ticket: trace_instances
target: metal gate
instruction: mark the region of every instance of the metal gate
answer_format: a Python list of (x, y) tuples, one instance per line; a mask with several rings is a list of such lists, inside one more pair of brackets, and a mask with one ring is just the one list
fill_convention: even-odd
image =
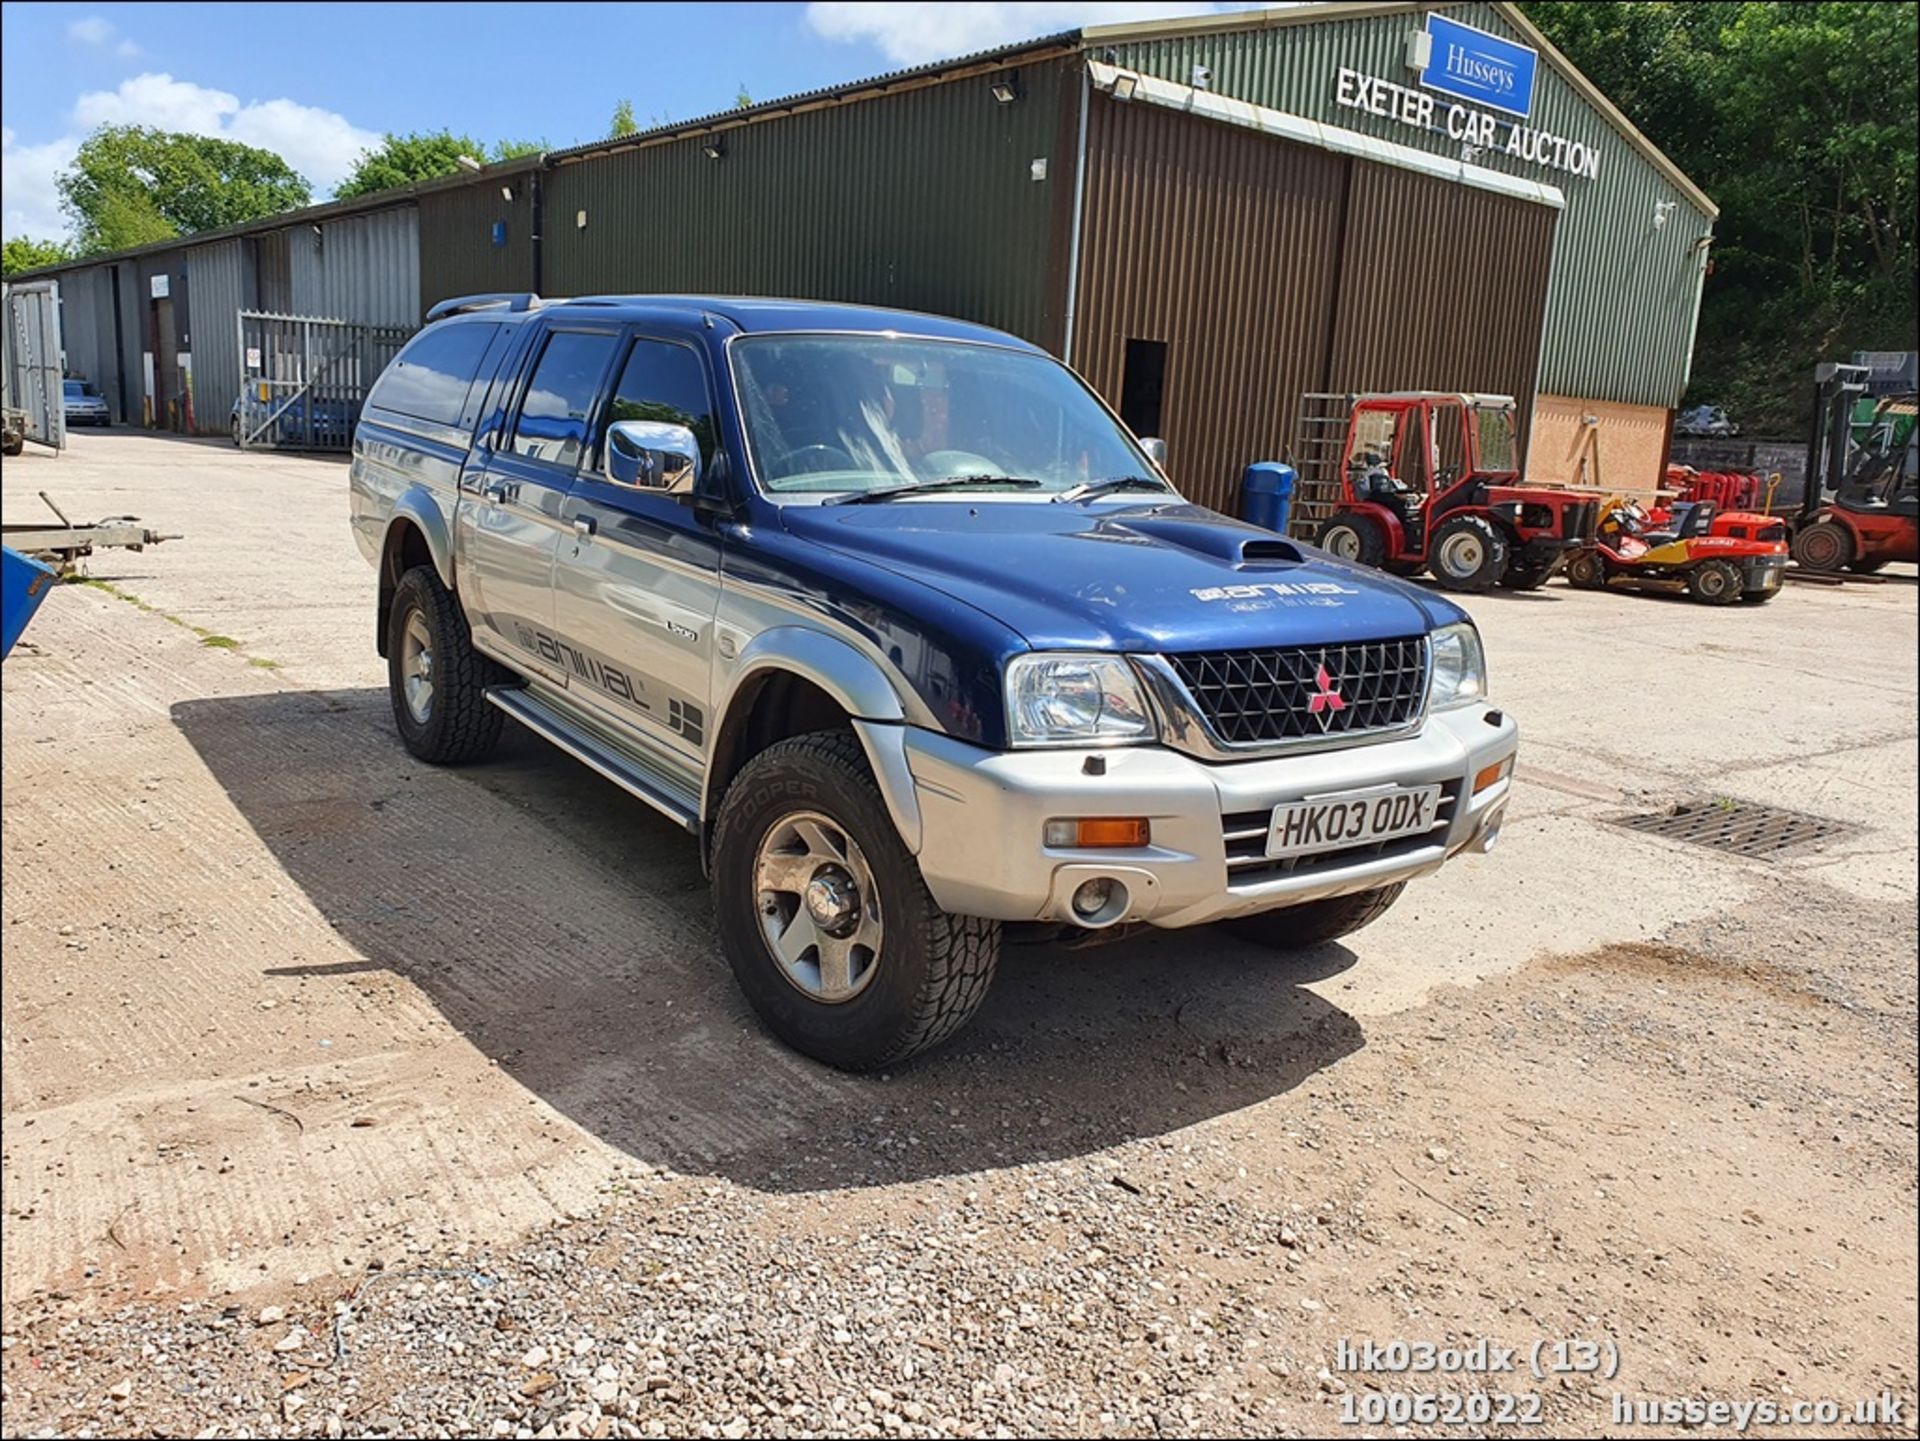
[(25, 437), (56, 449), (65, 447), (63, 350), (61, 345), (58, 282), (42, 280), (5, 285), (4, 410), (23, 414)]
[(348, 451), (367, 391), (413, 332), (408, 327), (376, 325), (319, 317), (300, 317), (242, 310), (237, 314), (242, 388), (228, 421), (235, 443), (243, 448), (331, 451)]

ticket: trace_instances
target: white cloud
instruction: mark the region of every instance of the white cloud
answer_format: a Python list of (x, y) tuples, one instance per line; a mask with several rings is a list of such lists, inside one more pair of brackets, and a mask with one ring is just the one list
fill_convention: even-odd
[(360, 153), (381, 143), (379, 134), (359, 128), (338, 113), (285, 98), (242, 103), (236, 95), (158, 73), (145, 73), (125, 80), (117, 88), (81, 94), (72, 111), (70, 133), (43, 144), (21, 145), (11, 126), (4, 133), (4, 234), (52, 238), (66, 234), (68, 224), (59, 210), (55, 176), (71, 163), (85, 133), (102, 124), (137, 125), (228, 139), (276, 152), (313, 185), (316, 199), (324, 198), (349, 172)]
[(124, 58), (131, 58), (139, 56), (142, 52), (141, 47), (130, 39), (122, 39), (115, 47), (115, 55)]
[(897, 65), (915, 65), (1084, 26), (1213, 13), (1243, 6), (1164, 0), (1131, 3), (1121, 0), (1045, 0), (989, 0), (968, 4), (904, 3), (871, 3), (867, 0), (816, 0), (807, 6), (806, 19), (813, 31), (830, 40), (873, 43)]
[(147, 73), (125, 80), (116, 90), (91, 92), (80, 97), (73, 111), (74, 122), (83, 132), (102, 124), (139, 125), (230, 139), (276, 152), (313, 184), (317, 193), (328, 192), (345, 177), (362, 151), (379, 146), (381, 136), (355, 126), (339, 113), (281, 98), (242, 104), (236, 95), (158, 73)]
[(69, 38), (81, 43), (97, 46), (105, 46), (117, 32), (113, 23), (100, 16), (90, 16), (69, 22), (67, 32)]
[(79, 142), (70, 136), (40, 145), (18, 145), (16, 131), (7, 126), (0, 138), (0, 194), (4, 195), (4, 234), (9, 237), (24, 235), (39, 239), (57, 239), (66, 233), (67, 223), (59, 208), (54, 177), (72, 161)]

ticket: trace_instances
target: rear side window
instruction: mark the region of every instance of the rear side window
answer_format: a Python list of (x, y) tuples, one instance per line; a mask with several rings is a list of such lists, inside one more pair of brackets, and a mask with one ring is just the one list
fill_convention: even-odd
[(490, 344), (502, 327), (496, 324), (470, 322), (433, 327), (414, 338), (384, 373), (367, 401), (370, 405), (430, 422), (452, 426), (460, 422), (467, 395)]
[(615, 342), (612, 335), (560, 331), (552, 334), (533, 374), (516, 423), (510, 449), (515, 453), (542, 462), (570, 467), (576, 465), (588, 437), (590, 416)]

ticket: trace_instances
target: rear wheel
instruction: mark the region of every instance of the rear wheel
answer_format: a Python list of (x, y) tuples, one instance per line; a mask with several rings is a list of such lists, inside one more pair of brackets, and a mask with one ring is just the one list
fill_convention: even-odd
[(1355, 514), (1338, 514), (1326, 521), (1319, 532), (1318, 545), (1343, 561), (1378, 568), (1385, 562), (1387, 551), (1387, 539), (1378, 523), (1369, 517)]
[(968, 1020), (985, 998), (997, 964), (1002, 928), (994, 921), (948, 914), (937, 905), (898, 834), (857, 739), (847, 731), (822, 731), (777, 743), (753, 759), (727, 789), (714, 833), (712, 882), (717, 928), (737, 982), (761, 1020), (788, 1046), (843, 1070), (866, 1071), (897, 1063), (948, 1038)]
[(1504, 588), (1517, 591), (1530, 591), (1543, 587), (1554, 571), (1553, 561), (1525, 563), (1515, 562), (1509, 565), (1498, 583)]
[(1405, 881), (1377, 889), (1300, 904), (1227, 922), (1226, 929), (1239, 938), (1271, 949), (1294, 950), (1322, 944), (1362, 929), (1387, 911), (1405, 889)]
[(461, 764), (485, 759), (496, 745), (505, 715), (485, 698), (486, 687), (506, 679), (502, 671), (473, 647), (469, 626), (459, 604), (429, 565), (408, 569), (399, 582), (389, 617), (388, 654), (390, 697), (397, 727), (408, 750), (417, 758), (435, 764)]
[(1450, 590), (1471, 593), (1483, 592), (1493, 587), (1506, 571), (1509, 549), (1507, 538), (1493, 522), (1477, 513), (1449, 517), (1436, 528), (1429, 550), (1428, 568), (1443, 587)]
[(1855, 549), (1852, 534), (1836, 521), (1825, 520), (1816, 522), (1801, 529), (1792, 540), (1791, 550), (1794, 560), (1808, 570), (1837, 571), (1851, 565), (1855, 559)]
[(1743, 579), (1739, 568), (1724, 560), (1708, 560), (1700, 564), (1688, 574), (1686, 583), (1690, 596), (1701, 604), (1724, 605), (1735, 603), (1741, 600)]
[(1597, 551), (1587, 550), (1578, 554), (1568, 561), (1564, 572), (1569, 583), (1576, 588), (1596, 590), (1604, 588), (1607, 581), (1605, 561)]

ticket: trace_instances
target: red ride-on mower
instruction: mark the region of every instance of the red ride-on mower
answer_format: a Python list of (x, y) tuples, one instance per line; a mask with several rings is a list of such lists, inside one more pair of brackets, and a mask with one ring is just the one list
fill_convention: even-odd
[(1343, 494), (1334, 512), (1320, 527), (1318, 544), (1340, 558), (1411, 576), (1426, 568), (1446, 590), (1480, 593), (1498, 584), (1518, 591), (1539, 588), (1558, 570), (1568, 555), (1593, 543), (1598, 506), (1593, 497), (1565, 489), (1520, 484), (1514, 400), (1504, 396), (1424, 392), (1359, 396), (1350, 413), (1343, 452)]
[(1666, 529), (1653, 526), (1646, 511), (1635, 501), (1616, 498), (1599, 524), (1596, 545), (1569, 560), (1566, 571), (1569, 584), (1586, 590), (1616, 585), (1685, 593), (1703, 604), (1765, 603), (1780, 592), (1788, 557), (1785, 525), (1775, 518), (1755, 513), (1733, 512), (1717, 515), (1711, 501), (1683, 502), (1672, 506)]
[(1920, 467), (1916, 467), (1915, 395), (1891, 396), (1868, 403), (1867, 368), (1825, 363), (1816, 370), (1816, 400), (1805, 495), (1792, 544), (1793, 559), (1808, 571), (1874, 573), (1891, 561), (1920, 561)]

